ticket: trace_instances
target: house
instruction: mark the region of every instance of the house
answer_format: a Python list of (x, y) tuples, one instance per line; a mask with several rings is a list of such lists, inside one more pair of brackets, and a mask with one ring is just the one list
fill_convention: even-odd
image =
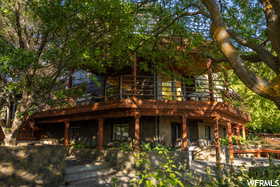
[[(234, 95), (232, 90), (229, 89), (219, 70), (215, 70), (208, 59), (201, 66), (203, 70), (198, 74), (193, 73), (190, 69), (179, 78), (167, 75), (159, 71), (150, 63), (147, 71), (140, 68), (140, 60), (136, 60), (129, 67), (125, 67), (120, 71), (111, 70), (99, 75), (83, 71), (75, 71), (69, 81), (69, 87), (74, 88), (85, 82), (87, 86), (85, 94), (74, 101), (75, 103), (73, 107), (43, 111), (32, 116), (33, 120), (33, 126), (36, 126), (36, 132), (34, 133), (37, 138), (52, 138), (63, 139), (65, 145), (69, 145), (71, 140), (79, 140), (83, 139), (100, 150), (114, 142), (128, 141), (133, 139), (137, 148), (141, 142), (150, 141), (160, 141), (165, 144), (171, 146), (179, 146), (184, 150), (191, 144), (210, 144), (218, 140), (219, 137), (232, 137), (232, 134), (245, 137), (245, 125), (250, 119), (248, 114), (233, 106), (228, 102), (230, 96)], [(88, 77), (95, 76), (94, 81)]]
[[(175, 63), (168, 63), (164, 66), (175, 74), (167, 74), (159, 69), (157, 64), (149, 62), (141, 56), (133, 59), (131, 63), (117, 69), (111, 68), (102, 73), (79, 71), (75, 71), (69, 79), (68, 84), (69, 89), (76, 89), (80, 84), (86, 85), (85, 94), (72, 101), (73, 106), (64, 108), (51, 109), (34, 114), (29, 124), (32, 130), (23, 131), (34, 139), (52, 138), (64, 141), (64, 145), (69, 145), (71, 141), (83, 141), (102, 150), (113, 142), (126, 142), (133, 139), (135, 147), (139, 147), (141, 142), (158, 141), (169, 146), (180, 146), (182, 150), (186, 150), (189, 145), (208, 145), (214, 143), (218, 144), (220, 137), (229, 137), (230, 147), (232, 135), (245, 137), (245, 124), (250, 121), (251, 116), (230, 104), (230, 100), (236, 98), (235, 92), (228, 87), (227, 82), (223, 77), (221, 69), (213, 65), (209, 59), (198, 60), (196, 64), (182, 65)], [(146, 61), (146, 68), (141, 68), (141, 64)]]

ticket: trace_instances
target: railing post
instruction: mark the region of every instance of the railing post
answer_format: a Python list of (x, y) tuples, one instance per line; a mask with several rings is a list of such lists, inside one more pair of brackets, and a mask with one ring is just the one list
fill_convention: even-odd
[(210, 66), (208, 69), (208, 77), (209, 89), (210, 101), (214, 101), (214, 97), (213, 88), (214, 87), (212, 73), (212, 69)]
[(133, 56), (133, 95), (136, 96), (137, 92), (137, 57), (135, 53)]
[(225, 93), (226, 94), (229, 93), (229, 86), (228, 79), (228, 75), (227, 71), (224, 70), (223, 74), (224, 76), (224, 86), (222, 95), (223, 99), (223, 103), (225, 101), (226, 97)]
[(107, 81), (105, 80), (107, 79), (104, 75), (104, 84), (103, 82), (104, 86), (104, 102), (108, 101), (107, 100), (107, 90), (106, 85)]
[(154, 95), (154, 99), (157, 100), (158, 98), (158, 91), (157, 76), (157, 71), (155, 66), (154, 65), (153, 78), (153, 83)]

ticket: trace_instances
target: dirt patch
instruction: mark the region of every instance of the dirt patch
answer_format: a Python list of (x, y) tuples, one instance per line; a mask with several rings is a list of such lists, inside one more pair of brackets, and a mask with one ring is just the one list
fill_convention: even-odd
[(63, 181), (63, 173), (65, 162), (64, 162), (66, 154), (65, 148), (63, 146), (51, 145), (43, 145), (39, 146), (28, 146), (12, 147), (8, 147), (0, 146), (0, 186), (7, 186), (11, 187), (24, 186), (59, 186)]

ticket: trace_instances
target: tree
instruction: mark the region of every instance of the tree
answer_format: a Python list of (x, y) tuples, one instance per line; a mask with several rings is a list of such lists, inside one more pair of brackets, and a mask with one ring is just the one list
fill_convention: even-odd
[[(96, 72), (103, 72), (109, 67), (119, 68), (126, 64), (130, 63), (132, 55), (137, 52), (148, 42), (155, 42), (161, 33), (167, 32), (170, 27), (174, 27), (174, 20), (178, 20), (182, 11), (168, 12), (158, 3), (126, 1), (120, 0), (97, 1), (87, 0), (82, 1), (76, 0), (2, 0), (0, 4), (0, 23), (1, 27), (0, 36), (0, 107), (5, 119), (0, 121), (5, 136), (4, 143), (8, 145), (15, 143), (15, 139), (18, 130), (33, 113), (42, 109), (47, 105), (54, 105), (64, 103), (66, 96), (72, 93), (71, 89), (66, 89), (66, 81), (73, 69), (83, 69)], [(196, 13), (185, 12), (184, 15), (192, 15)], [(168, 21), (168, 26), (162, 24)]]
[[(222, 7), (226, 10), (222, 11), (219, 7), (217, 1), (213, 0), (201, 0), (210, 14), (203, 14), (212, 20), (211, 31), (212, 36), (231, 65), (235, 73), (246, 86), (255, 93), (274, 102), (280, 110), (280, 40), (279, 36), (280, 28), (280, 11), (279, 13), (280, 4), (280, 0), (246, 1), (237, 0), (231, 1), (220, 1), (220, 7)], [(271, 69), (274, 75), (272, 79), (265, 77), (260, 77), (247, 66), (246, 63), (259, 63), (261, 62)]]
[(111, 1), (89, 1), (37, 0), (4, 0), (0, 2), (0, 23), (1, 27), (0, 36), (0, 108), (3, 113), (4, 119), (0, 120), (0, 125), (5, 135), (4, 143), (7, 145), (14, 144), (18, 129), (19, 129), (32, 113), (41, 109), (47, 105), (51, 105), (64, 101), (65, 94), (70, 94), (65, 85), (68, 76), (72, 69), (77, 68), (94, 68), (99, 71), (103, 70), (105, 66), (110, 65), (115, 57), (121, 56), (125, 56), (123, 52), (129, 47), (129, 42), (124, 43), (131, 35), (134, 26), (131, 12), (132, 6), (128, 3), (113, 0)]
[[(233, 104), (243, 108), (250, 113), (252, 120), (246, 125), (249, 129), (249, 131), (255, 132), (278, 133), (280, 132), (280, 115), (279, 111), (276, 106), (273, 102), (254, 93), (246, 87), (234, 73), (231, 70), (229, 73), (229, 83), (234, 90), (236, 90), (242, 99)], [(270, 69), (263, 64), (252, 64), (251, 68), (259, 74), (265, 77), (270, 77), (273, 75)]]

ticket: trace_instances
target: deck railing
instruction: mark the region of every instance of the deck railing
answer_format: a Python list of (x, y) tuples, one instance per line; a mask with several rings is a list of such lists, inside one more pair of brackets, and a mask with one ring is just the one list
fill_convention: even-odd
[(132, 96), (135, 96), (142, 99), (170, 100), (185, 101), (185, 100), (206, 101), (217, 101), (221, 102), (227, 99), (231, 99), (239, 96), (232, 90), (228, 89), (225, 85), (223, 80), (213, 79), (210, 84), (208, 78), (203, 78), (189, 79), (178, 81), (177, 80), (169, 81), (160, 80), (160, 78), (153, 76), (137, 76), (135, 80), (132, 75), (122, 75), (117, 77), (113, 77), (106, 82), (105, 93), (105, 97), (109, 100), (128, 98)]

